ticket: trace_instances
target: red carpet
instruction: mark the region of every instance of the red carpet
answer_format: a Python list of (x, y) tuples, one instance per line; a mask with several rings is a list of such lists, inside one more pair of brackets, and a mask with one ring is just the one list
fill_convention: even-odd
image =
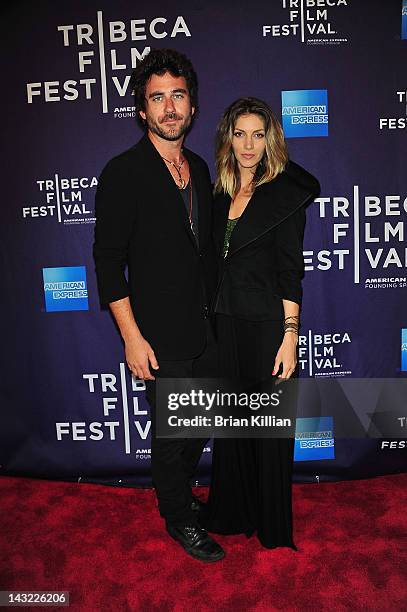
[(1, 549), (0, 588), (4, 590), (70, 590), (70, 610), (103, 611), (223, 611), (322, 610), (339, 612), (346, 610), (407, 611), (407, 564), (406, 545), (407, 523), (407, 473), (361, 481), (300, 485), (294, 485), (295, 540), (299, 550), (277, 549), (271, 551), (262, 549), (256, 539), (239, 536), (218, 538), (228, 554), (225, 560), (214, 564), (203, 564), (188, 557), (163, 531), (163, 524), (156, 511), (154, 491), (4, 477), (0, 478), (1, 511), (0, 526)]

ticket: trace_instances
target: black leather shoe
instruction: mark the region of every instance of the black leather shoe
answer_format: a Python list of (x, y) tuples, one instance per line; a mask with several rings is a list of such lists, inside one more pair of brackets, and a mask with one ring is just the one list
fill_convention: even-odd
[(199, 498), (194, 495), (192, 495), (191, 510), (196, 513), (198, 513), (204, 508), (205, 504), (205, 503), (200, 500)]
[(206, 530), (196, 525), (174, 526), (167, 523), (167, 530), (170, 536), (180, 544), (189, 555), (196, 559), (206, 562), (214, 562), (220, 560), (225, 556), (225, 552), (217, 542), (208, 534)]

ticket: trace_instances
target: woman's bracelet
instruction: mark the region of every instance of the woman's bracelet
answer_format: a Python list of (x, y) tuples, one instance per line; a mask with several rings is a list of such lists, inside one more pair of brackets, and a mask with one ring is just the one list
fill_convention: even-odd
[(289, 327), (284, 327), (284, 333), (286, 333), (291, 332), (296, 334), (297, 335), (299, 334), (298, 329), (299, 328)]
[(289, 317), (285, 317), (283, 326), (284, 332), (284, 333), (289, 332), (296, 333), (298, 336), (300, 324), (299, 320), (299, 316), (287, 316)]

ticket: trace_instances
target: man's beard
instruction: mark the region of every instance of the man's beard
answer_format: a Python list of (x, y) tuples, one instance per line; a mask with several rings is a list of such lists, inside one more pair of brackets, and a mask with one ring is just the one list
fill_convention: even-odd
[[(164, 139), (170, 141), (175, 141), (181, 138), (187, 131), (191, 125), (192, 117), (191, 113), (184, 118), (176, 113), (167, 113), (158, 123), (152, 119), (147, 113), (146, 116), (146, 121), (149, 130)], [(182, 121), (177, 127), (165, 128), (160, 124), (169, 119), (178, 119)]]

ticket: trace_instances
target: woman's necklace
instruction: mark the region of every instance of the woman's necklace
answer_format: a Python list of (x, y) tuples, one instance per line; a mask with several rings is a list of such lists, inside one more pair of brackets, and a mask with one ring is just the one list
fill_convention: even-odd
[(182, 178), (181, 173), (181, 169), (185, 161), (185, 157), (182, 161), (178, 166), (173, 161), (169, 160), (162, 156), (161, 156), (164, 161), (165, 161), (172, 166), (173, 166), (178, 174), (179, 178), (179, 189), (185, 189), (186, 185), (186, 181)]

